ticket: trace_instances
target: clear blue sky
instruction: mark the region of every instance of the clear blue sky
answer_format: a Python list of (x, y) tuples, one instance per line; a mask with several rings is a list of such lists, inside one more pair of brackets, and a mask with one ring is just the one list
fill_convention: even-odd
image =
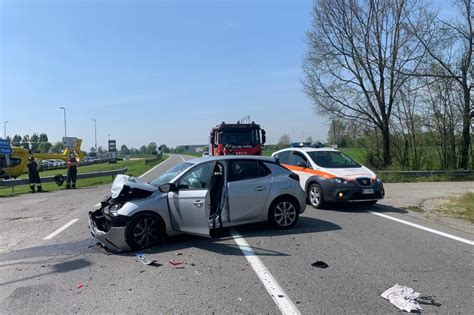
[(311, 22), (310, 12), (313, 2), (300, 0), (210, 1), (18, 1), (0, 0), (0, 58), (0, 78), (1, 130), (3, 136), (3, 121), (8, 120), (7, 135), (46, 132), (52, 141), (59, 141), (64, 134), (62, 106), (67, 108), (68, 136), (76, 136), (84, 139), (83, 149), (89, 149), (94, 143), (93, 117), (98, 121), (98, 145), (106, 146), (107, 133), (119, 143), (136, 147), (153, 141), (170, 145), (207, 143), (210, 128), (222, 121), (235, 121), (247, 115), (267, 129), (268, 143), (275, 143), (282, 134), (287, 133), (296, 141), (311, 136), (315, 139), (325, 140), (327, 129), (326, 120), (314, 114), (311, 102), (301, 90), (301, 63), (305, 50), (305, 33)]

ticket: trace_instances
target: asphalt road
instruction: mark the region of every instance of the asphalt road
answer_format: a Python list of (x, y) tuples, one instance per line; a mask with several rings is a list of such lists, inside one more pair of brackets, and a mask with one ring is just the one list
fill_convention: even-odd
[[(91, 207), (106, 195), (110, 186), (81, 189), (0, 199), (0, 313), (103, 313), (107, 312), (188, 313), (280, 313), (279, 309), (229, 232), (225, 230), (211, 239), (189, 236), (174, 237), (164, 244), (147, 252), (149, 258), (159, 261), (157, 266), (142, 265), (133, 254), (110, 255), (97, 245), (88, 230), (87, 214)], [(397, 309), (379, 295), (396, 283), (411, 287), (425, 296), (430, 296), (442, 306), (422, 305), (424, 311), (431, 313), (471, 313), (474, 308), (474, 280), (473, 247), (474, 233), (454, 229), (398, 208), (410, 203), (406, 200), (412, 198), (413, 204), (427, 197), (442, 194), (442, 189), (419, 183), (412, 186), (387, 185), (388, 197), (378, 207), (357, 207), (316, 210), (308, 206), (295, 229), (288, 231), (275, 231), (262, 224), (241, 227), (237, 229), (285, 293), (276, 299), (289, 299), (301, 313), (398, 313)], [(143, 177), (149, 180), (183, 159), (179, 155), (172, 157)], [(474, 183), (449, 183), (449, 192), (456, 193), (474, 189)], [(74, 223), (50, 239), (44, 240), (46, 236), (75, 219)], [(169, 262), (170, 258), (185, 261), (183, 269), (174, 268)], [(330, 266), (324, 270), (310, 265), (317, 260), (326, 262)], [(408, 225), (392, 219), (399, 219), (419, 226)]]

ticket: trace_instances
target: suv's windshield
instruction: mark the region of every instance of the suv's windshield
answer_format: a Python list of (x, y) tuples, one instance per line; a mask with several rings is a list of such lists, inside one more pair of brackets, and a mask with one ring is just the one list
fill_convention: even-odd
[(220, 139), (219, 144), (242, 145), (254, 145), (259, 142), (258, 131), (256, 130), (239, 130), (233, 131), (229, 130), (225, 130), (220, 132)]
[(150, 182), (150, 184), (156, 187), (158, 187), (163, 184), (169, 183), (175, 177), (186, 169), (193, 165), (192, 163), (187, 162), (183, 162), (168, 170), (160, 176)]
[(314, 151), (312, 152), (307, 152), (313, 161), (319, 166), (327, 168), (355, 168), (362, 166), (346, 155), (340, 152), (334, 151)]

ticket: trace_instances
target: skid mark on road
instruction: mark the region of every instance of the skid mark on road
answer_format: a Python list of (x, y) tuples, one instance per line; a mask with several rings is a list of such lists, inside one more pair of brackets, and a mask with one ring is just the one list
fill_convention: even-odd
[(283, 314), (301, 314), (297, 308), (280, 285), (252, 249), (247, 242), (235, 229), (231, 229), (231, 234), (234, 240), (244, 255), (258, 277), (263, 284), (265, 288), (272, 298), (277, 306)]
[(474, 245), (474, 241), (469, 240), (453, 235), (433, 229), (420, 225), (403, 220), (394, 217), (379, 213), (375, 212), (369, 211), (369, 213), (391, 220), (404, 224), (423, 230), (429, 232), (442, 236), (461, 242), (471, 245)]
[(43, 239), (43, 240), (47, 240), (51, 239), (69, 227), (78, 221), (78, 219), (73, 219), (55, 231), (44, 238)]

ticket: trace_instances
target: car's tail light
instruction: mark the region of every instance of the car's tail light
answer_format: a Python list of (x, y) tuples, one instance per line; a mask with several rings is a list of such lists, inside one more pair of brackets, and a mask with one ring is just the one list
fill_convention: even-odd
[(289, 176), (291, 178), (299, 182), (299, 177), (298, 175), (294, 173), (290, 173)]

